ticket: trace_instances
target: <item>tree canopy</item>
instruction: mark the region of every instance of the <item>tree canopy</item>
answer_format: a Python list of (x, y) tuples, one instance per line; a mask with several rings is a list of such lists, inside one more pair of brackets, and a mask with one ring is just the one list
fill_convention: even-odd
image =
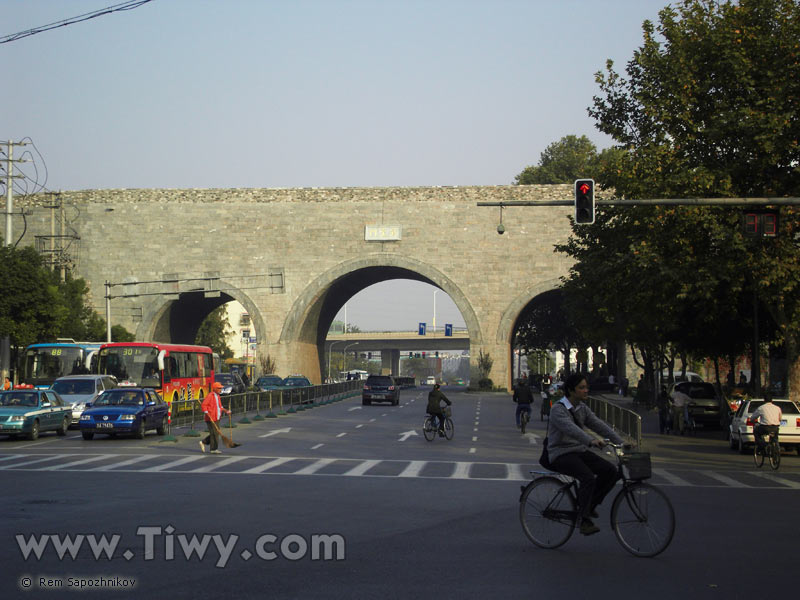
[[(589, 110), (599, 129), (614, 138), (616, 151), (599, 164), (595, 180), (622, 198), (795, 196), (800, 179), (800, 3), (792, 0), (741, 0), (737, 3), (706, 0), (685, 0), (660, 11), (658, 24), (643, 23), (644, 41), (620, 76), (610, 60), (597, 78), (600, 91)], [(790, 387), (794, 398), (800, 390), (800, 366), (797, 349), (800, 344), (800, 253), (795, 238), (799, 222), (795, 207), (781, 207), (779, 238), (754, 242), (741, 236), (739, 209), (656, 206), (599, 208), (595, 225), (574, 227), (572, 239), (558, 248), (576, 260), (565, 286), (567, 297), (584, 298), (585, 321), (595, 319), (593, 336), (619, 335), (653, 354), (692, 351), (715, 355), (742, 350), (753, 317), (751, 297), (767, 309), (777, 325), (775, 343), (785, 343), (791, 368)]]

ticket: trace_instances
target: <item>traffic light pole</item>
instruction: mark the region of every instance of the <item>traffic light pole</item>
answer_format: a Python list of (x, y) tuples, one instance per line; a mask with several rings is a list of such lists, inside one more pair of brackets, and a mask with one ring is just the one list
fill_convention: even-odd
[[(779, 206), (800, 205), (800, 197), (777, 197), (767, 198), (717, 198), (641, 199), (595, 199), (595, 205), (600, 206), (652, 206), (665, 205), (704, 206)], [(518, 206), (574, 206), (574, 198), (559, 200), (521, 201), (487, 202), (477, 202), (478, 207), (491, 206), (509, 207)]]

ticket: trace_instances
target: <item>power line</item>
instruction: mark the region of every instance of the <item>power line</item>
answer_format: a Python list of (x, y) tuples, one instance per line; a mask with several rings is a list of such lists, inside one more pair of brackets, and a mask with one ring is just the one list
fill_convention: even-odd
[(132, 10), (152, 0), (129, 0), (118, 4), (114, 5), (95, 11), (53, 23), (12, 34), (0, 37), (0, 44), (11, 42), (43, 32), (85, 21), (104, 15), (120, 11)]

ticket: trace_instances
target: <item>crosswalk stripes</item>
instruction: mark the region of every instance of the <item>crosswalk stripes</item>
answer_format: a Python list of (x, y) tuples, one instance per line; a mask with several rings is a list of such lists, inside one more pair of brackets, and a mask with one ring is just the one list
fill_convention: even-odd
[[(64, 454), (16, 454), (0, 455), (0, 471), (47, 471), (189, 474), (218, 473), (248, 475), (270, 474), (275, 475), (373, 477), (440, 479), (479, 481), (531, 481), (530, 470), (542, 471), (537, 465), (499, 462), (437, 461), (421, 460), (295, 457), (274, 457), (239, 455), (212, 456), (200, 454), (177, 456), (173, 454), (93, 454), (89, 456), (83, 454), (68, 453)], [(717, 471), (705, 469), (671, 467), (653, 469), (653, 478), (648, 482), (665, 487), (723, 487), (747, 490), (768, 489), (800, 490), (800, 474), (794, 470), (778, 472), (750, 469)]]

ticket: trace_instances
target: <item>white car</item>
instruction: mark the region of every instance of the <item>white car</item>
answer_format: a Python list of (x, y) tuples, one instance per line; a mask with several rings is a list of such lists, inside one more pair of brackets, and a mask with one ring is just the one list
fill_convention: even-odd
[[(764, 399), (751, 399), (743, 402), (732, 419), (730, 426), (730, 449), (738, 449), (740, 453), (746, 453), (749, 446), (754, 445), (753, 427), (754, 423), (749, 417), (756, 409), (764, 403)], [(800, 406), (788, 399), (776, 399), (772, 401), (782, 410), (782, 418), (779, 430), (779, 442), (783, 450), (795, 448), (800, 455)]]
[(425, 383), (427, 385), (432, 385), (436, 384), (436, 378), (433, 376), (428, 376)]

